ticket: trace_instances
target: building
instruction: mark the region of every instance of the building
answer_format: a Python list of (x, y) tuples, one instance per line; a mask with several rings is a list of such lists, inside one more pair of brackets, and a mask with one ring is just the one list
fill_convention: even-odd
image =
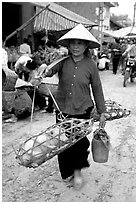
[(113, 7), (118, 6), (118, 3), (108, 2), (100, 2), (96, 1), (98, 2), (55, 2), (58, 4), (86, 18), (92, 21), (101, 26), (102, 23), (103, 29), (104, 30), (110, 30), (110, 8)]
[[(2, 34), (5, 38), (17, 29), (24, 23), (30, 19), (34, 14), (35, 10), (34, 11), (34, 7), (27, 2), (12, 2), (8, 1), (10, 2), (2, 2)], [(27, 37), (27, 35), (32, 33), (33, 25), (34, 24), (29, 24), (25, 29), (20, 31), (21, 32), (16, 35), (15, 35), (10, 39), (7, 42), (8, 45), (12, 45), (18, 43), (18, 41), (22, 42), (23, 38), (26, 37)]]
[[(96, 1), (98, 2), (55, 2), (58, 4), (80, 15), (98, 24), (98, 27), (91, 30), (91, 32), (99, 41), (101, 45), (104, 38), (104, 32), (108, 35), (110, 30), (111, 29), (110, 24), (111, 26), (110, 19), (110, 8), (118, 6), (118, 3), (116, 2), (100, 2)], [(111, 36), (111, 33), (110, 34)]]

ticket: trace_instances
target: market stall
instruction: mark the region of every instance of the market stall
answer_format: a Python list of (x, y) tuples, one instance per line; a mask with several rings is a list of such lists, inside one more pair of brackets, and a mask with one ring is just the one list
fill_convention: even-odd
[(15, 35), (17, 35), (20, 31), (24, 29), (31, 23), (32, 23), (35, 18), (43, 11), (48, 8), (49, 4), (48, 5), (40, 10), (38, 11), (40, 12), (35, 13), (35, 15), (30, 18), (32, 19), (30, 19), (18, 28), (5, 38), (5, 41), (3, 43), (5, 47), (6, 52), (7, 50), (8, 58), (8, 67), (13, 70), (14, 70), (14, 65), (18, 58), (21, 56), (19, 50), (19, 46), (12, 46), (8, 47), (6, 46), (6, 42)]
[[(50, 3), (49, 7), (45, 10), (39, 15), (35, 18), (34, 25), (34, 34), (35, 36), (38, 35), (42, 37), (47, 36), (47, 40), (48, 39), (54, 43), (56, 44), (56, 41), (63, 35), (71, 29), (77, 25), (81, 23), (82, 24), (89, 29), (99, 25), (97, 25), (91, 21), (71, 11), (55, 3)], [(32, 3), (36, 8), (36, 14), (39, 13), (40, 10), (48, 4), (45, 2), (34, 2)]]
[[(34, 31), (33, 30), (33, 34), (35, 37), (37, 32), (37, 37), (41, 38), (40, 39), (37, 43), (37, 39), (35, 48), (37, 48), (41, 41), (42, 44), (42, 39), (44, 37), (48, 37), (51, 42), (55, 43), (57, 40), (59, 38), (67, 32), (67, 31), (75, 26), (80, 23), (84, 25), (86, 27), (90, 28), (90, 29), (97, 25), (91, 21), (69, 10), (68, 10), (61, 6), (55, 3), (39, 2), (28, 2), (33, 5), (36, 11), (34, 16), (18, 28), (8, 36), (6, 38), (5, 43), (12, 37), (18, 33), (22, 30), (26, 28), (29, 24), (33, 23)], [(16, 61), (20, 56), (19, 49), (18, 47), (13, 47), (7, 48), (9, 68), (13, 69), (13, 66)], [(55, 58), (59, 58), (59, 53), (58, 51), (54, 49), (51, 53), (48, 58), (50, 58), (49, 63), (51, 63)], [(46, 42), (43, 42), (44, 46)]]
[[(55, 61), (67, 55), (67, 48), (66, 50), (62, 48), (51, 46), (46, 46), (47, 34), (50, 33), (52, 38), (53, 36), (57, 37), (58, 35), (58, 38), (70, 29), (80, 23), (84, 25), (86, 27), (91, 28), (97, 25), (89, 20), (74, 13), (54, 3), (47, 4), (46, 2), (40, 3), (29, 2), (34, 6), (36, 6), (36, 11), (34, 16), (22, 25), (12, 33), (8, 36), (6, 38), (5, 42), (12, 37), (22, 30), (26, 28), (29, 24), (33, 23), (34, 29), (34, 33), (43, 33), (43, 37), (40, 34), (42, 42), (44, 39), (44, 47), (38, 47), (38, 49), (32, 53), (32, 58), (36, 60), (37, 60), (37, 62), (41, 61), (40, 65), (41, 65), (45, 64), (46, 66), (52, 64), (54, 60)], [(8, 62), (12, 64), (15, 63), (20, 56), (19, 49), (18, 47), (13, 47), (9, 48), (5, 48), (7, 49), (8, 57)], [(53, 85), (56, 90), (57, 81), (55, 85), (55, 81), (53, 78), (51, 78), (51, 82), (47, 82), (50, 86)], [(41, 90), (41, 94), (47, 95), (50, 93), (44, 93), (45, 87), (39, 87), (39, 93)], [(40, 84), (43, 86), (46, 84)]]
[[(41, 55), (45, 55), (46, 63), (49, 64), (63, 56), (64, 56), (68, 53), (66, 51), (64, 52), (60, 50), (56, 43), (59, 38), (67, 32), (78, 24), (82, 24), (90, 30), (91, 29), (96, 26), (99, 26), (93, 22), (69, 10), (55, 3), (50, 3), (48, 7), (48, 8), (43, 11), (38, 15), (36, 17), (34, 21), (34, 35), (39, 34), (39, 38), (40, 38), (38, 45), (41, 43), (45, 46), (46, 43), (50, 48), (43, 50), (43, 54)], [(44, 2), (34, 2), (30, 4), (32, 4), (37, 7), (36, 8), (36, 14), (40, 12), (40, 10), (44, 8), (48, 3)], [(49, 43), (50, 45), (47, 44)]]

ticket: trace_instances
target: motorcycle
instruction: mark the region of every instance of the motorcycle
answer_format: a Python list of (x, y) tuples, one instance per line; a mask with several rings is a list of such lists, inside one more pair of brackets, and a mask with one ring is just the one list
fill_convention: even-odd
[(131, 57), (129, 57), (126, 61), (126, 65), (124, 73), (124, 76), (123, 87), (126, 87), (128, 80), (129, 78), (130, 80), (131, 84), (134, 80), (136, 76), (136, 59)]

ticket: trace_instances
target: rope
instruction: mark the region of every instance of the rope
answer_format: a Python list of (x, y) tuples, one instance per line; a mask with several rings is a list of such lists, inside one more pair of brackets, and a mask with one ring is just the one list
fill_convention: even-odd
[[(62, 123), (66, 118), (68, 116), (65, 117), (62, 113), (62, 112), (59, 107), (52, 93), (46, 83), (45, 84), (46, 86), (49, 92), (49, 93), (53, 100), (58, 111), (59, 111), (58, 118)], [(32, 128), (33, 114), (34, 107), (35, 95), (36, 87), (34, 87), (33, 99), (32, 103), (31, 116), (30, 126), (29, 135), (31, 135)]]
[(48, 84), (45, 84), (48, 90), (50, 95), (52, 98), (54, 102), (56, 107), (57, 107), (58, 111), (59, 111), (58, 118), (61, 122), (66, 119), (67, 115), (65, 118), (62, 113), (62, 112), (59, 107), (52, 93), (47, 85)]
[[(49, 93), (53, 100), (55, 104), (55, 105), (57, 108), (59, 112), (58, 117), (58, 119), (62, 122), (66, 119), (67, 115), (66, 118), (62, 113), (62, 112), (59, 107), (52, 93), (46, 83), (47, 90), (48, 88)], [(33, 114), (34, 108), (35, 95), (36, 87), (34, 87), (33, 99), (32, 103), (31, 116), (30, 124), (29, 135), (31, 135), (32, 129)]]
[(33, 99), (32, 103), (31, 116), (30, 126), (29, 135), (31, 135), (32, 126), (33, 114), (34, 107), (35, 95), (36, 87), (34, 87)]

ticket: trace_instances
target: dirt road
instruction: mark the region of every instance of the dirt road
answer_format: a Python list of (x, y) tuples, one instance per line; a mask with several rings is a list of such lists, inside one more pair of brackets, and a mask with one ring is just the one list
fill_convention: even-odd
[[(2, 201), (5, 202), (136, 202), (136, 154), (135, 150), (136, 138), (136, 93), (136, 83), (130, 84), (130, 82), (126, 88), (123, 87), (123, 76), (119, 73), (114, 76), (110, 70), (108, 71), (100, 72), (101, 79), (103, 84), (105, 99), (111, 99), (121, 104), (125, 108), (131, 110), (131, 114), (127, 117), (111, 121), (107, 121), (106, 128), (111, 140), (112, 148), (109, 154), (109, 158), (107, 163), (100, 164), (93, 161), (91, 153), (89, 157), (90, 167), (82, 171), (85, 182), (84, 186), (80, 191), (76, 191), (73, 187), (68, 187), (62, 180), (58, 169), (57, 156), (35, 169), (31, 169), (19, 166), (15, 158), (15, 154), (13, 150), (12, 145), (17, 148), (20, 142), (24, 141), (30, 129), (30, 118), (14, 123), (3, 123), (2, 126)], [(35, 112), (31, 129), (32, 133), (36, 133), (54, 123), (55, 123), (55, 118), (54, 114)], [(92, 133), (88, 137), (91, 142), (92, 139)], [(99, 123), (94, 123), (94, 130)]]

